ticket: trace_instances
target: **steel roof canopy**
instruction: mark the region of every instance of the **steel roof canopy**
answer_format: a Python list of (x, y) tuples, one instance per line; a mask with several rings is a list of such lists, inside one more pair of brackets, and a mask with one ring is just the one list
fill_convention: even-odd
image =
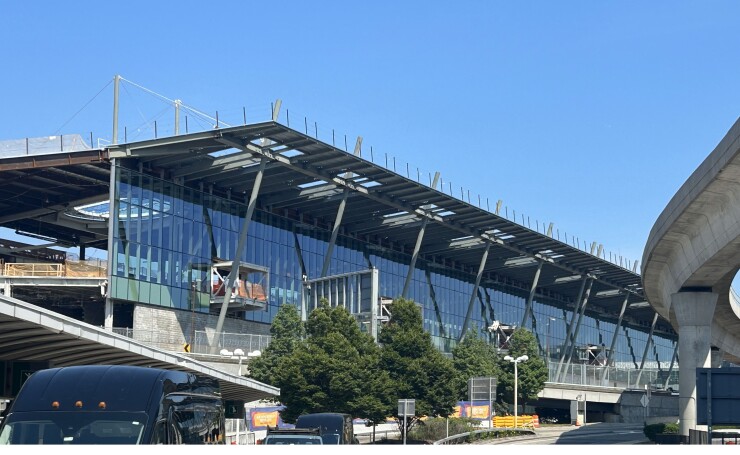
[[(616, 318), (626, 293), (630, 295), (630, 301), (644, 301), (640, 276), (636, 273), (446, 193), (275, 122), (265, 122), (113, 146), (102, 153), (104, 162), (117, 157), (122, 165), (174, 180), (189, 186), (244, 202), (251, 191), (259, 162), (264, 156), (268, 162), (257, 202), (263, 210), (310, 219), (324, 226), (332, 226), (345, 189), (350, 190), (341, 227), (345, 234), (369, 241), (381, 241), (395, 249), (408, 254), (412, 251), (423, 219), (429, 219), (419, 254), (431, 262), (442, 261), (465, 273), (476, 274), (482, 254), (482, 242), (491, 242), (491, 247), (484, 273), (484, 281), (493, 274), (530, 287), (537, 264), (508, 266), (506, 261), (521, 257), (544, 261), (537, 290), (552, 292), (572, 301), (577, 299), (580, 281), (562, 281), (557, 279), (575, 275), (596, 277), (591, 295), (617, 288), (621, 295), (589, 299), (589, 308), (602, 308), (605, 316)], [(630, 324), (647, 331), (655, 312), (649, 307), (627, 311), (626, 318)], [(675, 338), (671, 325), (661, 317), (655, 331)], [(76, 165), (58, 168), (78, 173)], [(0, 204), (0, 225), (5, 212)], [(466, 244), (464, 238), (477, 239)]]

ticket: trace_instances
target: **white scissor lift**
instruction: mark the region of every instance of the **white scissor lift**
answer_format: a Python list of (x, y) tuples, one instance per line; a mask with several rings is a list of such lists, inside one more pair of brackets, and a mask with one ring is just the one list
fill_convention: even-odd
[(266, 310), (269, 294), (269, 268), (243, 262), (239, 262), (237, 273), (233, 278), (233, 284), (230, 290), (226, 290), (226, 281), (234, 265), (233, 261), (216, 262), (211, 266), (210, 287), (210, 308), (212, 312), (219, 311), (228, 292), (228, 313), (247, 311)]

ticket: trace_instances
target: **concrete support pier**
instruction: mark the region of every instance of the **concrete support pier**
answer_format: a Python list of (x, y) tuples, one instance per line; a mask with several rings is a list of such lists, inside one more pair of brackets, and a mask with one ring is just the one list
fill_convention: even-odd
[(706, 430), (706, 426), (697, 427), (696, 390), (696, 368), (706, 368), (711, 367), (711, 325), (715, 308), (718, 298), (718, 294), (711, 292), (680, 292), (671, 295), (671, 308), (675, 315), (678, 323), (680, 364), (679, 383), (679, 402), (680, 434), (687, 438), (691, 429), (702, 429)]

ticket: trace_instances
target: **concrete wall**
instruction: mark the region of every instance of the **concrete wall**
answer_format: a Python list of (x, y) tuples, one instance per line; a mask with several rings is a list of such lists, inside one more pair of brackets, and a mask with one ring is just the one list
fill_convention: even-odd
[[(197, 331), (204, 331), (212, 335), (218, 319), (218, 315), (200, 313), (138, 304), (134, 307), (133, 324), (136, 339), (140, 339), (162, 348), (177, 351), (182, 351), (183, 344), (187, 341), (191, 341), (191, 334)], [(237, 333), (261, 335), (270, 335), (269, 330), (270, 326), (265, 324), (228, 318), (224, 321), (223, 332), (228, 333)], [(150, 341), (139, 338), (143, 336), (151, 336)]]
[(653, 423), (657, 421), (664, 422), (674, 422), (678, 421), (679, 411), (679, 396), (671, 394), (667, 392), (651, 392), (647, 407), (643, 406), (641, 399), (646, 396), (646, 392), (641, 390), (625, 390), (622, 394), (619, 402), (617, 405), (617, 411), (620, 423), (640, 423), (649, 422)]

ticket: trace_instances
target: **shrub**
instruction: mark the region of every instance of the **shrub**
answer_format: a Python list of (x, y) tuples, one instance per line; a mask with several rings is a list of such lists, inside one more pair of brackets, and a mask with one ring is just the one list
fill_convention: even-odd
[(449, 424), (449, 436), (463, 433), (467, 433), (478, 429), (478, 422), (472, 419), (466, 418), (431, 418), (420, 421), (409, 433), (408, 437), (410, 438), (432, 442), (447, 438), (448, 422)]
[(679, 434), (679, 425), (675, 423), (656, 423), (658, 424), (645, 425), (643, 432), (647, 438), (651, 441), (655, 442), (655, 435), (660, 434)]

